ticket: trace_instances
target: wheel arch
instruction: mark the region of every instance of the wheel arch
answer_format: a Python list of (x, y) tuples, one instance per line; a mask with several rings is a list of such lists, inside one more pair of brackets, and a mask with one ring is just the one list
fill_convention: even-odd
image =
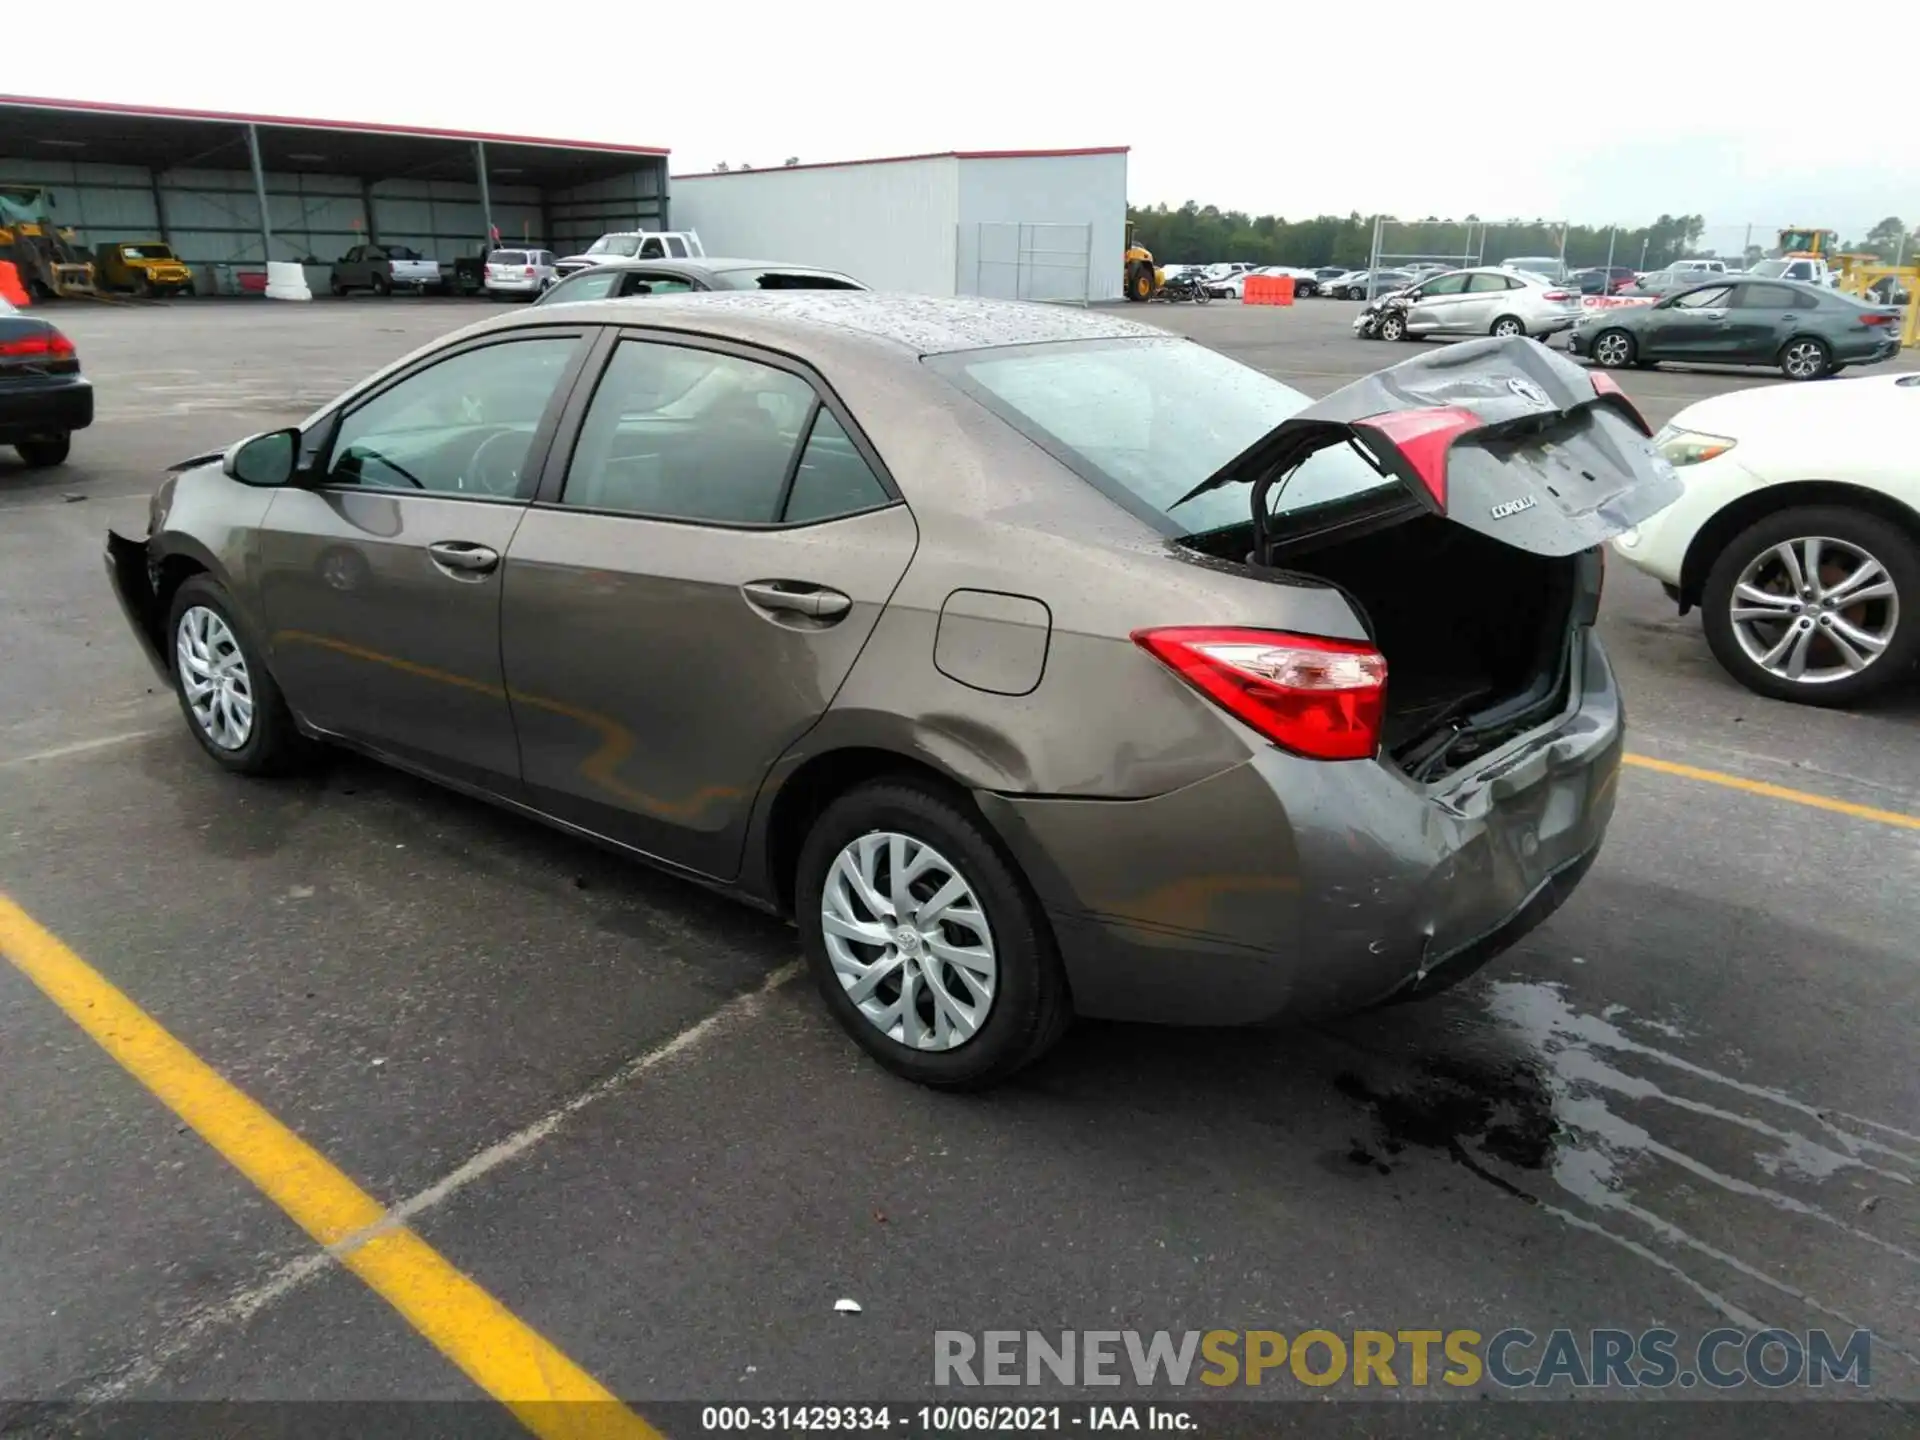
[(1772, 485), (1740, 495), (1714, 514), (1695, 534), (1682, 561), (1679, 587), (1682, 607), (1690, 608), (1700, 604), (1706, 578), (1719, 554), (1740, 533), (1769, 514), (1810, 505), (1840, 505), (1859, 509), (1896, 525), (1920, 547), (1920, 512), (1894, 497), (1868, 487), (1842, 481), (1810, 480)]

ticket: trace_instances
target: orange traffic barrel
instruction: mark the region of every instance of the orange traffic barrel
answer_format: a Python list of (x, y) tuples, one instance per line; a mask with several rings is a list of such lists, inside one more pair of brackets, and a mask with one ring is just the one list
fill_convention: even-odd
[(15, 263), (0, 260), (0, 298), (10, 302), (17, 307), (25, 307), (31, 304), (31, 298), (21, 281)]

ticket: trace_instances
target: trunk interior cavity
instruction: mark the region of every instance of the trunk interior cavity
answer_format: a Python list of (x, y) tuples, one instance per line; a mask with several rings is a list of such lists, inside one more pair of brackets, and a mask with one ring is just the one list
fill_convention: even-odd
[[(1283, 554), (1276, 568), (1248, 566), (1252, 573), (1279, 582), (1303, 578), (1330, 583), (1345, 592), (1389, 663), (1382, 755), (1413, 776), (1430, 782), (1556, 714), (1565, 700), (1570, 631), (1583, 585), (1583, 556), (1548, 557), (1506, 545), (1439, 517), (1422, 516), (1359, 536)], [(1195, 539), (1221, 558), (1244, 556), (1248, 532), (1238, 530)]]

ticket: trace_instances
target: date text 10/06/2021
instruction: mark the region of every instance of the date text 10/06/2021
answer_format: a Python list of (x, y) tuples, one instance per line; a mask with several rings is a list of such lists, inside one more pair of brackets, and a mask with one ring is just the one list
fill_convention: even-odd
[(897, 1431), (904, 1435), (999, 1434), (1034, 1432), (1110, 1431), (1195, 1432), (1199, 1426), (1187, 1410), (1165, 1404), (1018, 1405), (975, 1404), (904, 1406), (821, 1405), (731, 1405), (702, 1407), (700, 1428), (706, 1432), (753, 1432), (781, 1434), (803, 1431), (851, 1433)]

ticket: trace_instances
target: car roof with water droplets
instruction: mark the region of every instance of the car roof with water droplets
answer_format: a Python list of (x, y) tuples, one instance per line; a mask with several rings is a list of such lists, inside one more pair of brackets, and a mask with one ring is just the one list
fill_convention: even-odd
[(571, 311), (600, 324), (617, 321), (754, 338), (797, 332), (829, 333), (886, 342), (923, 356), (1025, 344), (1110, 339), (1177, 339), (1169, 332), (1095, 309), (1054, 304), (964, 297), (938, 297), (880, 292), (795, 290), (779, 292), (713, 292), (635, 297), (539, 307), (525, 318), (554, 320)]

